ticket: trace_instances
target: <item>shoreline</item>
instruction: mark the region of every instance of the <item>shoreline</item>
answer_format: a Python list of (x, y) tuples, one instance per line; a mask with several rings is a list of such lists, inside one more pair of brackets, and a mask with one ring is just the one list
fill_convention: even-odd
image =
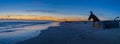
[[(17, 44), (73, 44), (82, 43), (78, 41), (82, 41), (78, 39), (82, 38), (83, 40), (84, 38), (83, 36), (79, 36), (84, 34), (80, 34), (82, 30), (83, 32), (81, 33), (84, 33), (84, 30), (75, 29), (75, 28), (79, 28), (80, 25), (72, 23), (75, 25), (73, 27), (65, 28), (72, 25), (71, 23), (62, 22), (61, 21), (60, 26), (54, 26), (47, 28), (49, 29), (42, 30), (40, 34), (38, 36), (24, 41), (16, 43)], [(85, 22), (80, 22), (83, 23)], [(78, 23), (77, 21), (76, 23)], [(75, 26), (76, 25), (78, 26)], [(64, 28), (64, 29), (63, 30), (63, 28)], [(78, 38), (78, 37), (79, 37), (79, 38)]]
[(87, 24), (83, 22), (71, 22), (73, 23), (60, 22), (60, 26), (54, 26), (47, 28), (49, 29), (42, 30), (40, 34), (38, 36), (24, 41), (16, 43), (17, 44), (119, 44), (120, 42), (119, 43), (120, 40), (118, 36), (120, 36), (119, 34), (120, 32), (119, 28), (117, 29), (105, 29), (107, 30), (97, 29), (92, 27), (90, 22), (87, 22)]
[(53, 22), (49, 21), (36, 21), (38, 22), (34, 21), (13, 21), (9, 20), (3, 21), (1, 19), (0, 23), (1, 21), (0, 25), (1, 24), (0, 30), (1, 28), (0, 33), (1, 33), (0, 36), (0, 44), (14, 44), (14, 43), (29, 39), (33, 37), (35, 37), (40, 34), (40, 30), (42, 30), (46, 29), (51, 26), (58, 26), (56, 25), (58, 24), (55, 25)]

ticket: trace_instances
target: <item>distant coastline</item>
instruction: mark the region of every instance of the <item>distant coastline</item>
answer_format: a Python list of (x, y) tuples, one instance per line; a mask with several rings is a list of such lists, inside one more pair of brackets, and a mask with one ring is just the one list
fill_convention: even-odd
[(42, 16), (30, 15), (2, 15), (1, 17), (0, 15), (0, 19), (3, 20), (48, 20), (60, 22), (69, 21), (87, 21), (87, 18), (79, 17), (66, 17), (62, 18), (64, 17), (61, 18), (49, 16)]

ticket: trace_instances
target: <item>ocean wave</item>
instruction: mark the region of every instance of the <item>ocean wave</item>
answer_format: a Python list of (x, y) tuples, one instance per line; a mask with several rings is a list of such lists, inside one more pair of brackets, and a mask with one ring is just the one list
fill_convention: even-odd
[(1, 25), (0, 28), (0, 44), (14, 44), (14, 43), (29, 39), (33, 37), (35, 37), (40, 34), (40, 30), (42, 30), (46, 29), (51, 26), (60, 26), (58, 25), (60, 24), (49, 21), (25, 21), (27, 22), (23, 21), (18, 21), (14, 22), (16, 21), (12, 21), (8, 20), (10, 21), (1, 21), (0, 24)]

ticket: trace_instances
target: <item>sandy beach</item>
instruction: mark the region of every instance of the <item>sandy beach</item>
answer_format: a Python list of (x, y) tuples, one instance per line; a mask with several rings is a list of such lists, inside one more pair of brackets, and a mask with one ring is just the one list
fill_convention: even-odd
[(119, 32), (120, 33), (119, 27), (118, 29), (108, 29), (110, 30), (106, 29), (107, 30), (99, 29), (91, 27), (91, 23), (89, 22), (86, 23), (82, 22), (77, 22), (67, 23), (63, 22), (59, 24), (61, 25), (59, 26), (54, 26), (47, 28), (49, 29), (43, 30), (42, 30), (40, 34), (39, 35), (39, 36), (20, 42), (15, 44), (119, 44), (120, 38), (117, 36), (120, 36)]

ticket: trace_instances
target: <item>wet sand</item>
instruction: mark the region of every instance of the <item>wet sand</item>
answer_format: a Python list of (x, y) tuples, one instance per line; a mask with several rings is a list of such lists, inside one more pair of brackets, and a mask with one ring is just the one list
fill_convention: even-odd
[(60, 26), (55, 26), (47, 28), (49, 29), (42, 30), (40, 34), (39, 35), (39, 36), (20, 42), (15, 44), (120, 44), (120, 38), (117, 36), (120, 36), (119, 32), (120, 34), (120, 29), (111, 29), (107, 30), (97, 29), (92, 27), (91, 23), (87, 22), (88, 23), (80, 22), (71, 22), (65, 23), (67, 22), (64, 22), (60, 23)]
[[(48, 29), (44, 30), (41, 31), (41, 33), (39, 34), (40, 35), (34, 38), (32, 38), (28, 40), (26, 40), (15, 44), (81, 44), (81, 41), (84, 41), (80, 39), (85, 39), (85, 37), (83, 35), (86, 35), (86, 34), (83, 34), (84, 30), (80, 30), (80, 27), (81, 27), (81, 29), (84, 27), (89, 26), (89, 25), (85, 25), (83, 22), (80, 23), (81, 24), (81, 23), (84, 24), (82, 27), (81, 27), (81, 25), (79, 25), (79, 23), (76, 22), (76, 23), (65, 23), (65, 22), (60, 23), (60, 26), (49, 27)], [(83, 31), (83, 32), (82, 31)]]

